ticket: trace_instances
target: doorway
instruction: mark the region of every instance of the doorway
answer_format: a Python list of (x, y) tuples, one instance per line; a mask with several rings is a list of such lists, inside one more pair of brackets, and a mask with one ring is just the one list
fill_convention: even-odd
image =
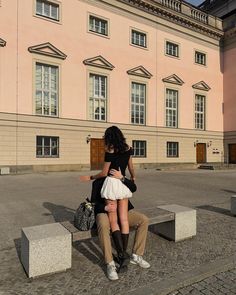
[(232, 164), (236, 164), (236, 144), (229, 144), (228, 149), (229, 147), (229, 163)]
[(197, 163), (202, 164), (202, 163), (206, 163), (206, 144), (204, 143), (197, 143), (196, 149), (196, 153)]
[(105, 152), (104, 139), (102, 139), (92, 138), (90, 142), (90, 162), (91, 170), (98, 170), (102, 168), (103, 167), (104, 159)]

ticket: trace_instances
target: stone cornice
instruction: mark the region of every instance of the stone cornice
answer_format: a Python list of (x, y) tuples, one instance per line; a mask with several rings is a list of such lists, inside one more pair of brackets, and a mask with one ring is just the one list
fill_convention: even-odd
[[(208, 36), (217, 40), (221, 39), (223, 35), (223, 30), (219, 29), (215, 26), (202, 22), (188, 15), (181, 12), (172, 10), (157, 2), (157, 0), (116, 0), (141, 10), (145, 12), (159, 17), (167, 20), (174, 23), (187, 28)], [(217, 19), (213, 16), (207, 15), (215, 20)], [(197, 8), (194, 10), (197, 11)], [(199, 13), (201, 12), (199, 9)]]

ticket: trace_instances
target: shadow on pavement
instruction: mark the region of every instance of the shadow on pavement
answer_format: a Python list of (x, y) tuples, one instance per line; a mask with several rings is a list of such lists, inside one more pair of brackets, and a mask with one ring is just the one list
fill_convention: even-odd
[(222, 190), (222, 191), (233, 194), (236, 194), (236, 191), (225, 189)]
[(44, 213), (43, 215), (52, 215), (55, 221), (58, 222), (66, 221), (70, 221), (74, 219), (75, 209), (73, 209), (66, 207), (62, 205), (57, 205), (53, 203), (48, 202), (44, 202), (43, 205), (45, 208), (51, 212), (51, 214)]
[(210, 211), (222, 214), (229, 216), (233, 216), (229, 210), (227, 209), (217, 207), (209, 205), (200, 205), (202, 206), (197, 206), (196, 208)]

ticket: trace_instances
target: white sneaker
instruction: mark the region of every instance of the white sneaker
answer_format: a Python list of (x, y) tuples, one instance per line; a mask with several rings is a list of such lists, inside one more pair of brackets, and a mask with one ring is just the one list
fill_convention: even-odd
[(107, 264), (107, 277), (111, 280), (117, 280), (119, 279), (116, 269), (115, 262), (113, 261)]
[(150, 268), (151, 265), (146, 261), (142, 258), (144, 257), (134, 254), (132, 254), (130, 261), (130, 263), (134, 264), (138, 264), (140, 267), (148, 269), (146, 268)]

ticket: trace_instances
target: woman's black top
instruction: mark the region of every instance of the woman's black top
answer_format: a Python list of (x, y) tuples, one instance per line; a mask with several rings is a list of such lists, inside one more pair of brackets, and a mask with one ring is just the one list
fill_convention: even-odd
[(105, 162), (111, 162), (111, 164), (109, 168), (109, 170), (114, 169), (119, 170), (119, 168), (120, 168), (122, 175), (125, 176), (125, 172), (128, 165), (128, 161), (129, 161), (131, 155), (133, 155), (133, 150), (131, 147), (130, 149), (122, 153), (118, 152), (119, 153), (110, 153), (106, 152), (105, 155)]

